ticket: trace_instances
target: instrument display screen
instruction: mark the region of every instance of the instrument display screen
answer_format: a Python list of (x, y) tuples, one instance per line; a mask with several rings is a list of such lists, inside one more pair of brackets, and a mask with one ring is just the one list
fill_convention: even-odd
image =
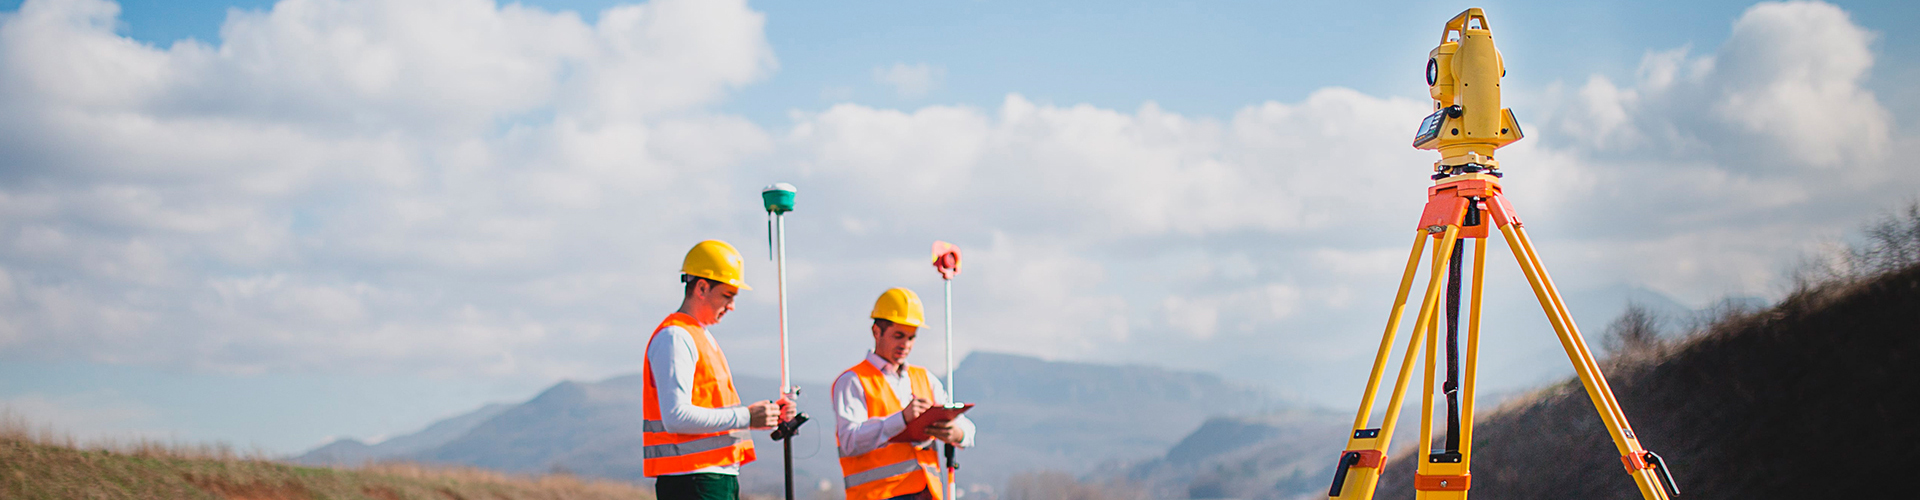
[(1412, 144), (1417, 148), (1423, 147), (1435, 141), (1439, 138), (1441, 125), (1444, 121), (1447, 109), (1440, 109), (1431, 114), (1422, 121), (1419, 129)]

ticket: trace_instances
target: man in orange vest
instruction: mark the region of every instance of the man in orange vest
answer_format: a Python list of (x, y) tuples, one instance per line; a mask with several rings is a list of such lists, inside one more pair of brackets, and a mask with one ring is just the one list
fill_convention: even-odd
[(964, 417), (928, 426), (927, 433), (932, 439), (916, 443), (889, 442), (913, 420), (931, 407), (951, 402), (941, 382), (922, 367), (905, 364), (905, 359), (912, 350), (918, 328), (924, 324), (924, 306), (911, 290), (893, 287), (880, 295), (871, 314), (874, 349), (859, 363), (839, 376), (832, 389), (838, 447), (848, 500), (943, 500), (944, 492), (941, 486), (935, 439), (963, 447), (972, 446), (975, 425)]
[(683, 300), (679, 310), (666, 318), (649, 338), (644, 362), (643, 437), (643, 471), (647, 477), (656, 477), (656, 494), (662, 500), (737, 500), (739, 467), (756, 459), (748, 429), (768, 429), (794, 414), (793, 404), (783, 398), (780, 402), (762, 401), (741, 407), (726, 358), (706, 329), (734, 309), (734, 298), (741, 290), (750, 290), (743, 279), (743, 260), (735, 248), (723, 241), (709, 240), (697, 244), (686, 256), (682, 266)]

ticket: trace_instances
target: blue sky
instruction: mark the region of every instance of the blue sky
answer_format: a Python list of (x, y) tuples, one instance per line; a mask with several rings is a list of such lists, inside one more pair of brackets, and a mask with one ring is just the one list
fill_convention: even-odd
[[(1430, 19), (1449, 17), (1463, 8), (1452, 2), (949, 2), (763, 2), (753, 6), (769, 15), (766, 34), (783, 66), (765, 82), (739, 90), (722, 107), (766, 123), (783, 123), (789, 110), (814, 108), (838, 102), (828, 89), (846, 88), (857, 102), (893, 106), (932, 103), (996, 104), (1006, 92), (1020, 92), (1036, 99), (1126, 109), (1149, 100), (1181, 113), (1224, 116), (1253, 101), (1295, 101), (1324, 86), (1342, 86), (1373, 94), (1420, 98), (1424, 89), (1414, 82), (1437, 31)], [(1645, 52), (1689, 45), (1710, 46), (1725, 38), (1733, 21), (1752, 1), (1646, 2), (1502, 2), (1473, 4), (1501, 14), (1500, 36), (1505, 54), (1528, 61), (1529, 73), (1514, 75), (1516, 86), (1580, 80), (1593, 73), (1628, 78)], [(1920, 36), (1899, 28), (1920, 23), (1920, 13), (1898, 1), (1836, 2), (1877, 35), (1880, 56), (1871, 86), (1892, 105), (1920, 106), (1920, 97), (1891, 81), (1920, 72)], [(229, 9), (267, 10), (273, 1), (123, 1), (121, 34), (162, 47), (182, 38), (216, 41)], [(902, 99), (869, 78), (872, 67), (903, 61), (927, 61), (949, 69), (942, 88), (914, 100)], [(616, 1), (530, 1), (521, 5), (576, 12), (589, 21)], [(0, 8), (16, 10), (20, 1), (7, 1)]]
[[(0, 213), (0, 402), (86, 436), (153, 435), (298, 451), (339, 435), (377, 439), (489, 402), (523, 399), (561, 379), (594, 379), (635, 370), (642, 335), (671, 305), (671, 269), (690, 242), (722, 236), (755, 257), (763, 226), (751, 198), (759, 186), (784, 179), (802, 187), (802, 210), (794, 215), (796, 377), (824, 381), (858, 356), (863, 305), (888, 285), (938, 291), (919, 258), (933, 238), (959, 242), (974, 260), (957, 286), (961, 347), (1088, 361), (1153, 363), (1272, 385), (1311, 403), (1344, 408), (1362, 380), (1429, 157), (1404, 145), (1426, 105), (1420, 70), (1442, 24), (1466, 4), (1316, 2), (773, 2), (649, 3), (641, 24), (605, 23), (619, 2), (431, 2), (447, 16), (423, 15), (415, 2), (256, 2), (123, 2), (113, 18), (96, 1), (47, 0), (41, 17), (21, 16), (22, 2), (2, 2), (6, 123)], [(1591, 337), (1630, 294), (1701, 307), (1725, 295), (1778, 297), (1787, 268), (1873, 215), (1920, 194), (1907, 165), (1920, 106), (1920, 10), (1894, 2), (1759, 4), (1748, 2), (1484, 2), (1510, 71), (1507, 99), (1532, 136), (1509, 150), (1510, 186)], [(1533, 331), (1490, 348), (1489, 374), (1512, 390), (1567, 373), (1551, 338)], [(771, 294), (756, 295), (720, 331), (738, 370), (771, 373)], [(1537, 320), (1522, 309), (1489, 322), (1521, 331)], [(1508, 286), (1488, 294), (1524, 305), (1523, 288)], [(920, 361), (938, 363), (939, 346), (921, 346)]]

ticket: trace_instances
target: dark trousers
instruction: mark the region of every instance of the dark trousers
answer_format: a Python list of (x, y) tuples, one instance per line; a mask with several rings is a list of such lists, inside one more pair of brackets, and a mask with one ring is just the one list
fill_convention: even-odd
[(664, 475), (657, 478), (655, 486), (656, 495), (659, 500), (739, 500), (739, 485), (737, 476), (732, 475), (708, 473), (696, 473), (681, 475)]
[(916, 493), (894, 497), (887, 500), (931, 500), (933, 497), (929, 490), (924, 489), (921, 491)]

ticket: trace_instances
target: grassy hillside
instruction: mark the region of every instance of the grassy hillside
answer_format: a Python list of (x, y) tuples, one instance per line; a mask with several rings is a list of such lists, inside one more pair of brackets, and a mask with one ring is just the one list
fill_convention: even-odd
[(503, 500), (653, 500), (652, 492), (629, 484), (601, 481), (586, 481), (566, 476), (520, 477), (476, 470), (428, 468), (405, 464), (374, 465), (356, 470), (297, 466), (242, 456), (222, 447), (166, 445), (147, 442), (90, 448), (76, 447), (72, 439), (53, 432), (32, 430), (18, 419), (8, 417), (0, 423), (0, 499), (146, 499), (269, 500), (344, 499), (391, 500), (409, 499), (456, 500), (474, 499)]
[[(1755, 311), (1733, 311), (1683, 343), (1608, 363), (1607, 377), (1644, 446), (1666, 457), (1687, 499), (1874, 497), (1893, 488), (1920, 457), (1920, 427), (1913, 424), (1920, 386), (1920, 265), (1920, 209), (1905, 224), (1876, 226), (1895, 233), (1869, 235), (1877, 241), (1851, 254), (1852, 271), (1806, 285), (1774, 307)], [(1639, 498), (1579, 383), (1568, 380), (1482, 418), (1475, 430), (1474, 498)], [(1410, 497), (1414, 455), (1404, 453), (1391, 462), (1380, 492), (1383, 498)]]

